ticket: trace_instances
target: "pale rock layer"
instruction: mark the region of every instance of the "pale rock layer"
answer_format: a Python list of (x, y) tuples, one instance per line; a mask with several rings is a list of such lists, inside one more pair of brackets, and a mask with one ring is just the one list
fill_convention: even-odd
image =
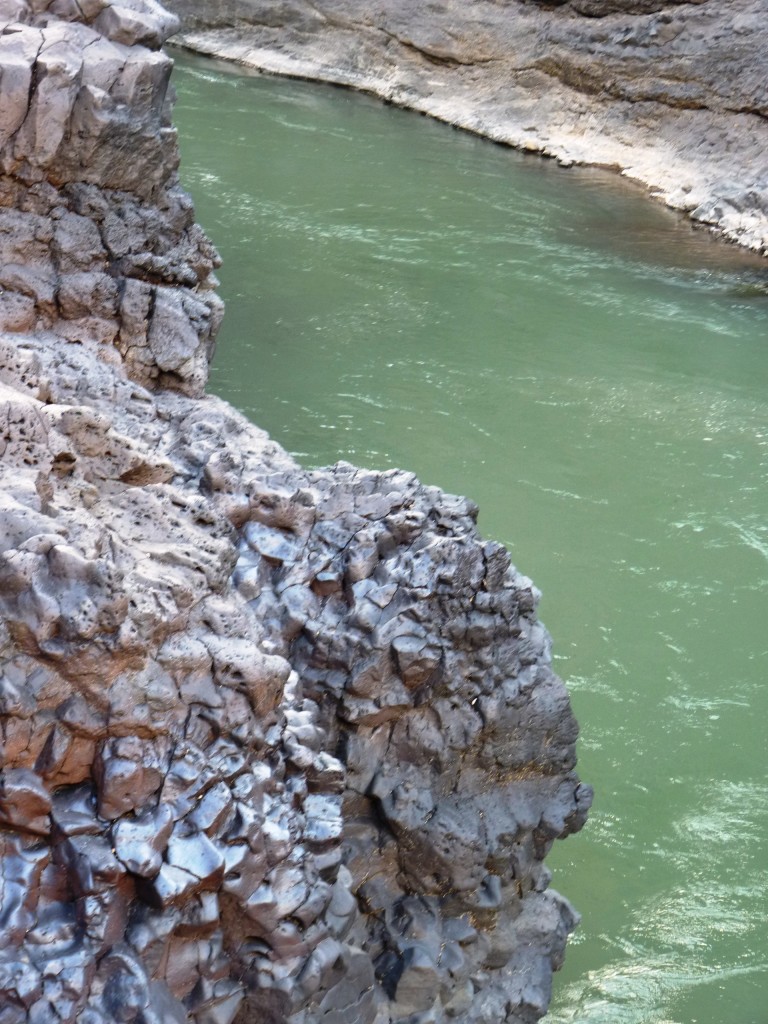
[(178, 23), (152, 0), (0, 0), (0, 889), (0, 1024), (265, 1024), (534, 1021), (544, 1013), (575, 912), (549, 885), (544, 858), (554, 840), (582, 827), (592, 794), (574, 775), (576, 727), (565, 689), (551, 669), (548, 635), (536, 616), (537, 593), (500, 545), (479, 538), (472, 503), (423, 486), (409, 473), (302, 469), (261, 431), (203, 389), (222, 306), (214, 293), (216, 254), (194, 221), (190, 200), (178, 186), (168, 87), (171, 63), (160, 47)]
[(768, 3), (764, 0), (700, 0), (690, 3), (659, 0), (576, 0), (547, 4), (514, 0), (440, 0), (434, 3), (390, 0), (168, 0), (182, 18), (184, 28), (175, 40), (188, 48), (266, 71), (351, 86), (511, 146), (552, 156), (563, 162), (610, 167), (648, 186), (654, 195), (732, 240), (764, 254), (768, 251), (768, 78)]

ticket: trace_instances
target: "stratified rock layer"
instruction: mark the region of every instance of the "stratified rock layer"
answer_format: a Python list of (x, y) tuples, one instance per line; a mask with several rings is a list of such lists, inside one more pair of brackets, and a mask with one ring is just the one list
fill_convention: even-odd
[(762, 253), (768, 252), (768, 98), (764, 56), (768, 47), (768, 9), (764, 0), (562, 0), (545, 3), (510, 0), (441, 0), (434, 4), (406, 0), (292, 0), (168, 0), (183, 19), (182, 45), (270, 72), (322, 80), (365, 90), (500, 142), (574, 162), (612, 167), (646, 184), (668, 204), (721, 231), (727, 237)]
[(158, 49), (177, 23), (151, 0), (0, 1), (0, 874), (0, 1024), (265, 1024), (534, 1021), (542, 1015), (575, 913), (549, 886), (543, 859), (553, 841), (581, 827), (592, 795), (574, 775), (576, 728), (565, 689), (551, 670), (548, 635), (535, 616), (537, 594), (500, 546), (477, 536), (474, 506), (398, 471), (372, 474), (341, 464), (328, 471), (304, 471), (261, 431), (202, 389), (221, 309), (213, 291), (216, 257), (176, 180), (177, 155), (168, 102), (169, 59)]
[(143, 384), (176, 387), (190, 394), (202, 394), (221, 310), (212, 273), (217, 254), (194, 221), (192, 203), (172, 176), (179, 159), (166, 96), (172, 61), (157, 49), (177, 20), (150, 1), (119, 6), (96, 0), (81, 5), (91, 15), (89, 26), (69, 19), (82, 16), (79, 4), (0, 0), (0, 213), (0, 329), (20, 331), (56, 329), (57, 333), (77, 343), (96, 342), (119, 355), (129, 376)]

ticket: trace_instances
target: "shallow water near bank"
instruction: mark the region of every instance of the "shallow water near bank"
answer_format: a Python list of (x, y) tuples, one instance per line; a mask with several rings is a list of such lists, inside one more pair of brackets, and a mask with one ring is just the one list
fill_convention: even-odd
[(766, 264), (712, 239), (609, 173), (562, 169), (342, 90), (240, 75), (212, 63), (183, 58), (176, 69), (183, 183), (194, 193), (199, 218), (223, 253), (222, 292), (228, 305), (210, 388), (235, 404), (308, 465), (344, 460), (371, 467), (401, 466), (480, 503), (482, 532), (509, 544), (514, 560), (545, 591), (540, 613), (554, 636), (556, 668), (568, 684), (582, 729), (579, 771), (598, 791), (586, 830), (552, 851), (553, 884), (583, 912), (547, 1018), (554, 1024), (765, 1024), (768, 964), (768, 789), (765, 784), (768, 644), (768, 525), (765, 499), (768, 464), (768, 305)]

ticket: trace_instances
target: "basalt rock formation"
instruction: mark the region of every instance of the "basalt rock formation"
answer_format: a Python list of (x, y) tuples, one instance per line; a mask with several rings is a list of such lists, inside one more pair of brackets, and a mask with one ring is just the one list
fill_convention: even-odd
[(764, 254), (768, 251), (768, 101), (764, 55), (768, 46), (768, 11), (764, 0), (576, 0), (441, 0), (433, 4), (406, 0), (300, 0), (168, 0), (183, 18), (182, 45), (270, 72), (337, 83), (361, 89), (506, 144), (556, 157), (566, 165), (574, 162), (611, 167), (649, 186), (655, 196), (736, 241)]
[(536, 617), (537, 593), (500, 545), (479, 538), (472, 503), (424, 486), (405, 472), (372, 473), (344, 465), (308, 472), (225, 403), (203, 393), (221, 307), (214, 290), (217, 258), (179, 185), (168, 88), (171, 63), (160, 47), (178, 23), (152, 0), (0, 0), (0, 1006), (0, 1024), (266, 1024), (535, 1021), (543, 1014), (575, 913), (549, 886), (543, 860), (552, 843), (582, 826), (592, 794), (574, 775), (576, 728), (566, 691), (551, 669), (548, 634)]

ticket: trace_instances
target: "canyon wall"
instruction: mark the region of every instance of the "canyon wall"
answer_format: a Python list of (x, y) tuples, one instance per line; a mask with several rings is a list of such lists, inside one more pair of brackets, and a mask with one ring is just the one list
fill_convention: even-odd
[(169, 0), (183, 19), (182, 45), (270, 72), (326, 81), (364, 90), (505, 144), (555, 157), (564, 164), (579, 163), (609, 167), (647, 185), (655, 196), (735, 241), (764, 254), (768, 251), (768, 98), (764, 56), (768, 43), (768, 11), (764, 0), (569, 0), (547, 3), (512, 0), (447, 0), (423, 5), (406, 0), (234, 0)]
[(222, 307), (215, 294), (217, 255), (195, 222), (190, 198), (179, 188), (169, 97), (171, 62), (160, 47), (178, 23), (152, 0), (0, 0), (0, 970), (0, 1024), (266, 1024), (535, 1021), (543, 1014), (576, 912), (551, 888), (544, 858), (553, 842), (582, 827), (592, 794), (574, 775), (576, 727), (565, 689), (552, 671), (548, 635), (536, 616), (537, 591), (500, 546), (477, 535), (475, 506), (399, 471), (373, 473), (342, 464), (325, 471), (305, 471), (254, 425), (203, 390)]

